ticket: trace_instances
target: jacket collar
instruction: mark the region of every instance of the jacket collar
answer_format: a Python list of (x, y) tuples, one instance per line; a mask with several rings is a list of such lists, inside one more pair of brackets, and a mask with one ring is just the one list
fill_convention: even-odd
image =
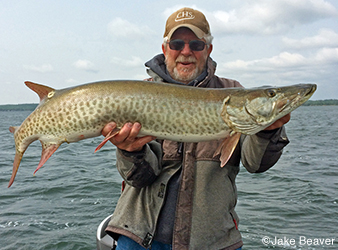
[[(155, 81), (159, 81), (177, 84), (186, 85), (173, 79), (172, 78), (167, 70), (165, 62), (165, 58), (164, 54), (158, 54), (150, 60), (144, 64), (147, 68), (147, 72)], [(187, 85), (191, 86), (195, 86), (204, 87), (207, 85), (207, 79), (209, 79), (214, 75), (216, 68), (216, 62), (214, 62), (209, 56), (207, 63), (207, 67), (205, 71), (194, 80)]]

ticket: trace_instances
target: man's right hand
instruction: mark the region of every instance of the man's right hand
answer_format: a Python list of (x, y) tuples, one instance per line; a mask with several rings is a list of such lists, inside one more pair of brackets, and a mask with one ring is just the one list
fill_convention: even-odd
[[(116, 147), (122, 150), (129, 151), (129, 152), (138, 151), (142, 150), (143, 146), (147, 143), (157, 138), (153, 136), (151, 136), (137, 137), (141, 129), (141, 124), (137, 122), (133, 124), (134, 123), (128, 123), (124, 124), (124, 125), (118, 133), (113, 137), (110, 140)], [(101, 133), (104, 137), (105, 136), (111, 131), (115, 129), (117, 124), (113, 122), (106, 124)]]

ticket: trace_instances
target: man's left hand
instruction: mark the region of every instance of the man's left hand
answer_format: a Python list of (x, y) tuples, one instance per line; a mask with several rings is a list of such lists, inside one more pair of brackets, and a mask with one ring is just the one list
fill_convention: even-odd
[(291, 117), (290, 113), (288, 114), (276, 121), (268, 127), (263, 130), (273, 130), (281, 127), (288, 122), (289, 122), (289, 121)]

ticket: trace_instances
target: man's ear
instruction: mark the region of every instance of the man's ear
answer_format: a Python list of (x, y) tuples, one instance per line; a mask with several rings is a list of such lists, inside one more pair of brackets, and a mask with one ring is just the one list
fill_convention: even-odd
[(209, 57), (213, 49), (213, 45), (211, 44), (210, 44), (207, 50), (208, 52)]
[(165, 56), (166, 54), (166, 49), (164, 43), (162, 45), (162, 51)]

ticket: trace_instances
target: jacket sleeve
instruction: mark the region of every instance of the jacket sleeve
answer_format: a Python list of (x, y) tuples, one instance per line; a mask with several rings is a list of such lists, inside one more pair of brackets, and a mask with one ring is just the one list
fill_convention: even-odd
[(243, 165), (249, 172), (254, 173), (258, 173), (263, 172), (267, 170), (273, 166), (279, 159), (282, 154), (284, 148), (289, 142), (285, 130), (285, 126), (271, 131), (261, 131), (254, 135), (248, 136), (242, 135), (240, 142), (241, 148), (241, 160)]
[(118, 170), (120, 174), (127, 184), (132, 186), (136, 188), (141, 188), (149, 185), (153, 183), (161, 171), (162, 151), (160, 143), (153, 141), (144, 146), (142, 150), (138, 152), (128, 152), (123, 150), (117, 149), (116, 157), (117, 159), (116, 165)]

